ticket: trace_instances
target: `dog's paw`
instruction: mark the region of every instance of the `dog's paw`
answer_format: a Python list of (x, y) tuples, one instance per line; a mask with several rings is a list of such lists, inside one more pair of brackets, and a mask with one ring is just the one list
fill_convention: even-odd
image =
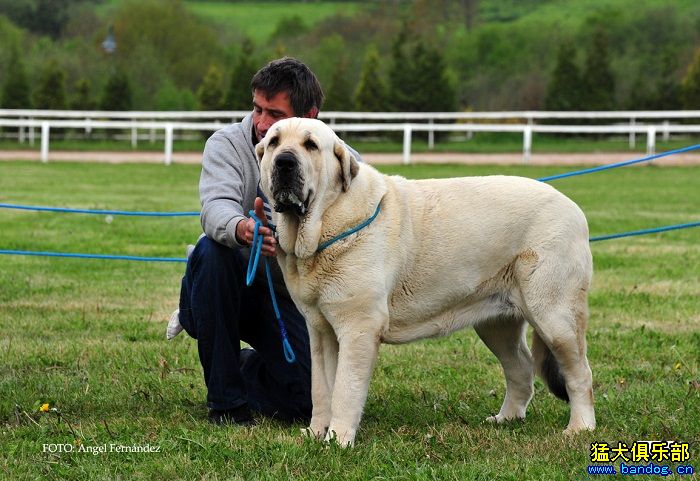
[(493, 423), (500, 424), (510, 421), (524, 421), (525, 417), (523, 416), (516, 416), (508, 417), (503, 415), (499, 413), (493, 416), (487, 417), (485, 421), (489, 423)]
[(589, 432), (595, 430), (595, 425), (592, 426), (583, 423), (573, 426), (569, 425), (562, 433), (567, 437), (576, 435), (585, 432)]
[(311, 427), (307, 427), (305, 428), (301, 428), (301, 434), (306, 437), (318, 439), (323, 439), (327, 435), (328, 427), (325, 427), (321, 429), (315, 429)]
[(338, 445), (343, 448), (349, 447), (353, 447), (354, 445), (355, 432), (351, 430), (342, 430), (340, 435), (335, 429), (330, 428), (326, 434), (324, 441), (327, 443), (334, 443)]

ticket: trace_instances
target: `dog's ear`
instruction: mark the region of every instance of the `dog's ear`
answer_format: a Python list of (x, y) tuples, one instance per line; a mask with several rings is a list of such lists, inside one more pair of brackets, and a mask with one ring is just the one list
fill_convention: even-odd
[(341, 179), (341, 184), (343, 192), (347, 191), (353, 178), (357, 175), (359, 168), (358, 162), (346, 147), (344, 143), (338, 139), (337, 139), (334, 146), (334, 154), (340, 163)]
[(255, 150), (258, 162), (260, 162), (261, 161), (264, 154), (265, 146), (263, 145), (264, 141), (261, 141), (256, 145)]

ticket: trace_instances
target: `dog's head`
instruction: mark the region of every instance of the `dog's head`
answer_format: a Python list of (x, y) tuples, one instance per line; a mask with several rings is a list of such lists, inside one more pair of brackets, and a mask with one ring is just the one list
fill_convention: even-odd
[(358, 170), (358, 162), (331, 129), (319, 120), (306, 118), (289, 118), (276, 123), (270, 128), (265, 137), (256, 147), (256, 153), (260, 163), (261, 179), (261, 188), (272, 204), (277, 212), (294, 215), (300, 218), (316, 208), (321, 211), (342, 192), (348, 189)]

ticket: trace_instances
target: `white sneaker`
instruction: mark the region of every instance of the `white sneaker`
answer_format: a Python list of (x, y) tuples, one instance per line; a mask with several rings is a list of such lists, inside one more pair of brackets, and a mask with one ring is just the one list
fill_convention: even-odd
[[(179, 309), (176, 309), (171, 315), (167, 326), (166, 333), (167, 340), (171, 340), (179, 334), (183, 329), (179, 321)], [(191, 255), (195, 247), (196, 246), (189, 244), (186, 249), (186, 255), (188, 259)]]
[(168, 340), (171, 340), (179, 334), (183, 329), (180, 323), (179, 318), (179, 309), (176, 309), (171, 315), (168, 324), (166, 332), (166, 336)]

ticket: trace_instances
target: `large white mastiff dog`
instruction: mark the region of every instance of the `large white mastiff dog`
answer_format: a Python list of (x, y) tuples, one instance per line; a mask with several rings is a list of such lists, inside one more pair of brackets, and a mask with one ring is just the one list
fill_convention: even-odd
[[(593, 271), (585, 216), (575, 203), (547, 184), (521, 177), (496, 176), (414, 181), (382, 174), (367, 164), (358, 163), (335, 133), (319, 120), (293, 118), (276, 122), (256, 149), (260, 161), (262, 190), (274, 206), (279, 242), (277, 257), (293, 300), (306, 318), (311, 346), (313, 412), (309, 430), (313, 435), (347, 445), (354, 443), (380, 343), (401, 343), (445, 334), (470, 325), (502, 364), (506, 380), (506, 395), (499, 413), (488, 419), (497, 422), (524, 417), (533, 392), (533, 375), (536, 370), (556, 395), (570, 402), (571, 411), (567, 434), (595, 427), (591, 372), (586, 355), (587, 295)], [(381, 209), (373, 223), (318, 252), (319, 245), (365, 222), (381, 205)], [(532, 356), (524, 340), (527, 323), (534, 328)]]

